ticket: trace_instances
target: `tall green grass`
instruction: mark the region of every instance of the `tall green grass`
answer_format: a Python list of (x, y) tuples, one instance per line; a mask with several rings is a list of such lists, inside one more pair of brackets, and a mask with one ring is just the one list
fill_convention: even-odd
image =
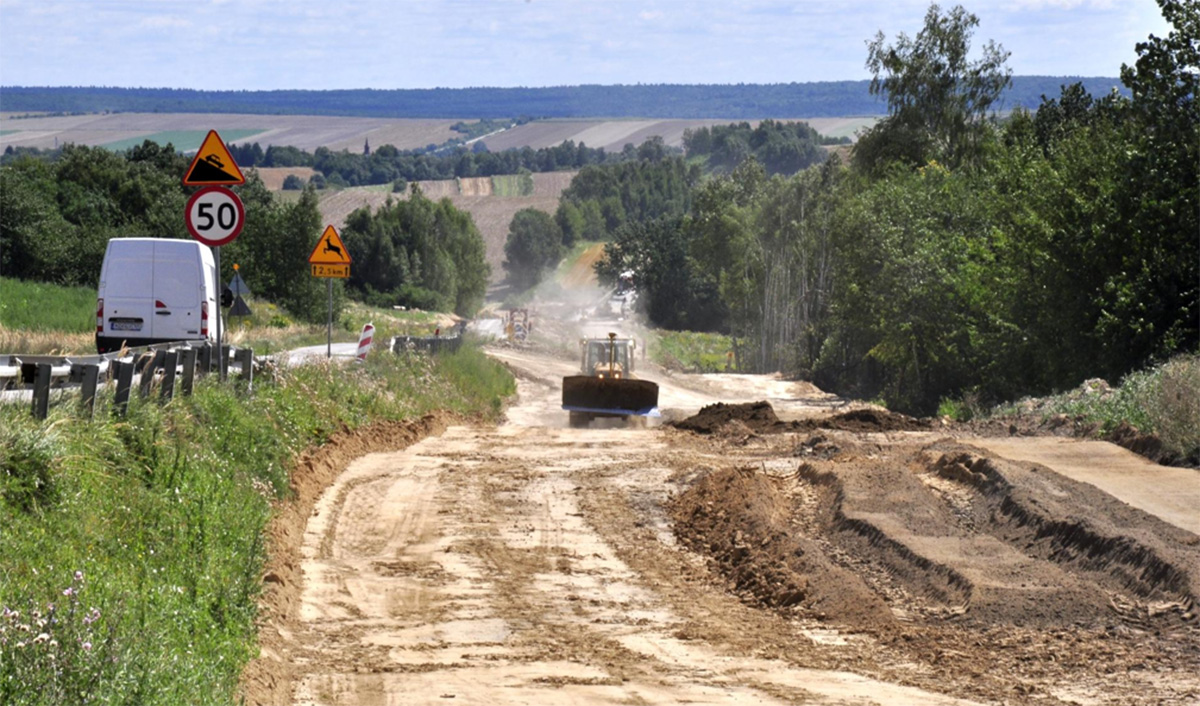
[(650, 359), (669, 369), (701, 373), (726, 372), (727, 362), (731, 367), (731, 371), (736, 372), (734, 360), (727, 355), (733, 351), (731, 338), (727, 335), (698, 332), (664, 331), (657, 331), (649, 345), (648, 352)]
[(95, 330), (97, 289), (88, 287), (64, 287), (51, 284), (30, 282), (7, 278), (0, 278), (0, 326), (7, 329), (46, 332), (88, 333)]
[(162, 405), (152, 399), (132, 401), (127, 419), (111, 417), (111, 398), (101, 396), (95, 420), (81, 419), (65, 404), (54, 407), (47, 422), (32, 421), (25, 405), (0, 405), (0, 703), (16, 705), (82, 703), (127, 704), (230, 704), (242, 666), (255, 652), (254, 620), (265, 553), (263, 534), (274, 501), (287, 495), (290, 463), (303, 448), (323, 443), (336, 431), (379, 420), (407, 418), (434, 409), (451, 409), (467, 414), (494, 415), (513, 388), (511, 375), (476, 349), (469, 347), (448, 357), (372, 355), (365, 366), (311, 365), (279, 372), (275, 381), (259, 381), (252, 395), (236, 385), (218, 385), (210, 377), (198, 382), (195, 395)]

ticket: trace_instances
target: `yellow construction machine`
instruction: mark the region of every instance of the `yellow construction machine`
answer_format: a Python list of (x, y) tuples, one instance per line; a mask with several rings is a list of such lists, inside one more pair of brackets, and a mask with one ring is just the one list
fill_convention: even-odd
[(605, 338), (582, 339), (580, 343), (582, 358), (582, 374), (564, 377), (563, 381), (562, 408), (568, 411), (570, 426), (585, 426), (595, 417), (614, 417), (628, 419), (635, 417), (658, 416), (658, 385), (652, 381), (637, 379), (633, 372), (636, 343), (633, 339), (619, 338), (612, 332)]

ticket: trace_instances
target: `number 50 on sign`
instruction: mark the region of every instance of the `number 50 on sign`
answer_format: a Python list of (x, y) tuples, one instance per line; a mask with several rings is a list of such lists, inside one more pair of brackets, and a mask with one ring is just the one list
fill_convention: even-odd
[(211, 186), (199, 190), (189, 198), (186, 209), (186, 225), (193, 238), (211, 247), (218, 247), (234, 240), (240, 233), (244, 225), (245, 217), (244, 207), (237, 195), (225, 188), (217, 186)]

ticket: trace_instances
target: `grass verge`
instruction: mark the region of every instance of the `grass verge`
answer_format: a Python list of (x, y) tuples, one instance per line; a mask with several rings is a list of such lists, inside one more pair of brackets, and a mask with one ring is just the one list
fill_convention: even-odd
[(700, 332), (680, 332), (663, 330), (655, 332), (655, 337), (649, 342), (648, 353), (653, 361), (669, 369), (698, 373), (709, 373), (726, 372), (727, 362), (732, 368), (733, 360), (727, 356), (733, 350), (730, 337), (726, 335)]
[(46, 423), (32, 420), (25, 405), (0, 405), (0, 675), (0, 703), (15, 705), (77, 703), (134, 704), (232, 704), (241, 667), (255, 652), (254, 620), (264, 558), (263, 532), (275, 502), (286, 496), (291, 463), (304, 448), (323, 443), (331, 434), (379, 420), (406, 419), (439, 408), (470, 415), (495, 415), (515, 385), (505, 369), (468, 345), (457, 354), (435, 358), (375, 353), (363, 367), (313, 365), (279, 372), (273, 382), (258, 382), (253, 392), (204, 378), (192, 396), (161, 405), (152, 398), (132, 401), (127, 419), (110, 416), (111, 398), (100, 398), (95, 420), (77, 418), (66, 404), (55, 407)]
[(90, 334), (95, 332), (97, 289), (87, 287), (67, 287), (0, 277), (0, 330), (32, 332), (58, 332), (80, 334)]

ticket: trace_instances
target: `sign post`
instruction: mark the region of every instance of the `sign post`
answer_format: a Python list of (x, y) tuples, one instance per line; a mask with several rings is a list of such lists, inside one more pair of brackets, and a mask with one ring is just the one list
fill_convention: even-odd
[[(229, 243), (240, 234), (245, 220), (244, 206), (236, 194), (224, 187), (245, 184), (245, 178), (232, 156), (215, 130), (210, 130), (185, 173), (182, 185), (203, 187), (189, 198), (185, 212), (185, 218), (189, 232), (195, 239), (213, 248), (216, 271), (215, 285), (221, 284), (220, 246)], [(219, 299), (216, 309), (216, 347), (220, 362), (218, 366), (220, 380), (225, 381), (227, 367), (225, 363), (222, 341), (222, 317)]]
[(333, 305), (332, 278), (349, 278), (351, 258), (335, 227), (328, 225), (308, 258), (313, 276), (327, 278), (328, 298), (327, 343), (327, 358), (331, 358), (332, 326)]

